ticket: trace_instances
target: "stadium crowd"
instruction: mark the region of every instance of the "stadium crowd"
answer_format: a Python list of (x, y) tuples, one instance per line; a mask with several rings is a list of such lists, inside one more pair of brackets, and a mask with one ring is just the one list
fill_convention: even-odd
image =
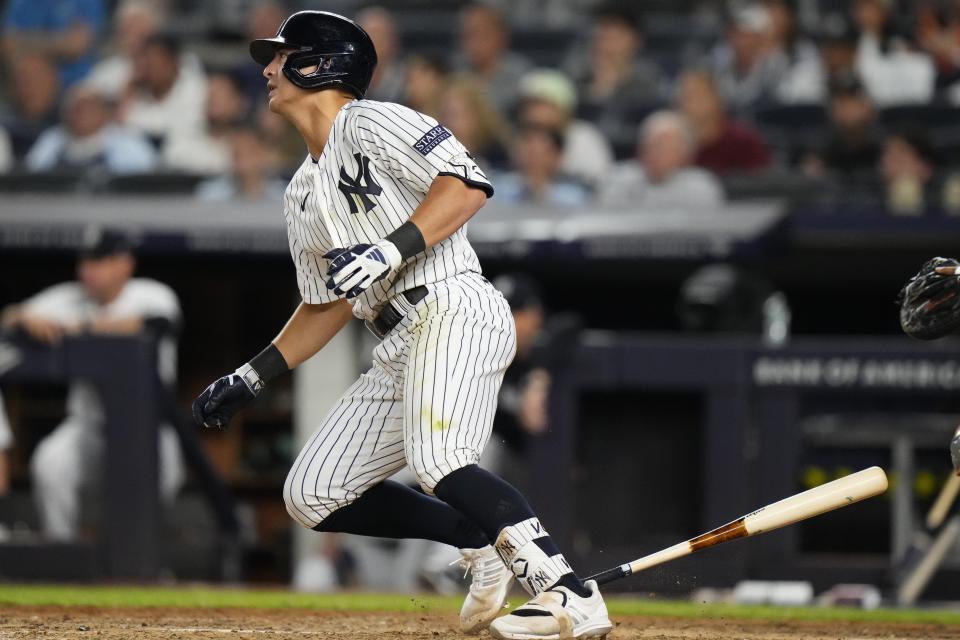
[[(374, 40), (381, 58), (368, 98), (401, 102), (437, 118), (464, 142), (494, 178), (500, 202), (555, 206), (712, 207), (731, 197), (723, 182), (732, 176), (760, 181), (775, 174), (818, 181), (836, 202), (862, 204), (904, 215), (933, 210), (960, 214), (960, 180), (950, 170), (960, 151), (960, 3), (955, 0), (805, 0), (634, 2), (521, 0), (516, 2), (448, 3), (442, 12), (430, 3), (396, 0), (378, 5), (342, 0), (323, 6), (354, 16)], [(283, 16), (310, 3), (116, 0), (8, 0), (0, 40), (5, 62), (4, 100), (0, 103), (0, 172), (69, 172), (92, 176), (162, 173), (196, 176), (196, 197), (220, 201), (238, 198), (278, 202), (284, 180), (305, 156), (296, 136), (268, 110), (261, 70), (242, 49), (245, 41), (274, 34)]]

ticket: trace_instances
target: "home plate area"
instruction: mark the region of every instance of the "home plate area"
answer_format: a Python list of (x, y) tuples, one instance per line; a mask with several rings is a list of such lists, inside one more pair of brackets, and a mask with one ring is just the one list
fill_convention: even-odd
[[(362, 639), (395, 640), (433, 640), (437, 638), (468, 638), (458, 631), (456, 614), (444, 613), (329, 612), (294, 610), (199, 609), (59, 607), (0, 607), (0, 639), (88, 639), (106, 640), (135, 638), (147, 640), (190, 640), (204, 638), (322, 638), (330, 640)], [(655, 618), (647, 617), (615, 617), (616, 629), (608, 636), (612, 640), (709, 640), (717, 638), (744, 640), (886, 640), (913, 639), (936, 640), (960, 637), (960, 628), (950, 624), (916, 624), (833, 621), (793, 621)]]

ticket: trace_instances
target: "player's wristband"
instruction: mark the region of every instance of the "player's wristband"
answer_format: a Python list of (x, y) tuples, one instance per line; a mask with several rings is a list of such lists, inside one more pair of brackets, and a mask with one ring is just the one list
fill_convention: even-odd
[(396, 246), (403, 260), (407, 260), (417, 254), (423, 252), (426, 248), (424, 237), (418, 227), (412, 222), (408, 220), (384, 238)]
[(265, 384), (283, 373), (289, 371), (289, 367), (283, 356), (277, 347), (271, 342), (265, 349), (249, 361), (249, 364), (259, 377), (262, 383)]

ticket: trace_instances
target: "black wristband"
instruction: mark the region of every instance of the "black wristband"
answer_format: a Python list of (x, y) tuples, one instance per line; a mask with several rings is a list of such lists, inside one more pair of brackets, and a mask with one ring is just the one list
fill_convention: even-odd
[(283, 373), (289, 371), (289, 367), (283, 356), (274, 344), (270, 343), (265, 349), (249, 361), (250, 366), (254, 369), (261, 379), (264, 384)]
[(388, 235), (384, 238), (396, 246), (402, 258), (406, 260), (426, 249), (425, 241), (421, 232), (417, 226), (409, 220)]

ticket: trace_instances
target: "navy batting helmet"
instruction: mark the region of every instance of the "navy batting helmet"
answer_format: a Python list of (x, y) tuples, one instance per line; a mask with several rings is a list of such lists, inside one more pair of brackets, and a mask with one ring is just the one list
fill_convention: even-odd
[[(377, 61), (375, 48), (368, 34), (352, 20), (333, 13), (321, 11), (300, 11), (289, 16), (281, 25), (276, 36), (272, 38), (253, 40), (250, 45), (250, 53), (255, 61), (264, 66), (270, 63), (278, 49), (285, 48), (293, 49), (282, 68), (283, 74), (295, 85), (304, 89), (318, 89), (340, 85), (362, 99), (368, 87)], [(316, 70), (305, 74), (302, 69), (315, 66)]]

